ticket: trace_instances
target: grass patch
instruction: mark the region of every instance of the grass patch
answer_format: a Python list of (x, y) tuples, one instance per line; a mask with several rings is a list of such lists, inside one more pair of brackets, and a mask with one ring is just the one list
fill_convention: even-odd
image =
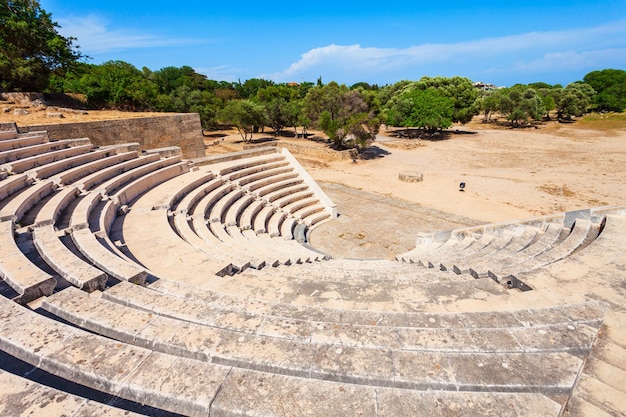
[(598, 113), (591, 113), (578, 120), (577, 126), (581, 128), (587, 128), (597, 130), (607, 130), (626, 129), (626, 113), (606, 113), (602, 114)]

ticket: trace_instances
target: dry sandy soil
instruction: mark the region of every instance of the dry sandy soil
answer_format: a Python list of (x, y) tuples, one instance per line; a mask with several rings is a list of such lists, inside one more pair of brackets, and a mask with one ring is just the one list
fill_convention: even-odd
[[(535, 129), (495, 128), (481, 124), (478, 119), (467, 126), (453, 128), (463, 133), (452, 134), (447, 140), (434, 141), (398, 139), (391, 136), (392, 132), (382, 129), (375, 146), (377, 157), (368, 160), (350, 161), (334, 161), (296, 155), (314, 179), (327, 186), (330, 195), (341, 199), (347, 195), (328, 185), (334, 184), (371, 193), (375, 200), (403, 201), (436, 212), (450, 213), (461, 219), (472, 219), (449, 224), (450, 228), (463, 224), (506, 221), (597, 206), (626, 204), (626, 122), (608, 126), (601, 123), (547, 124)], [(25, 117), (0, 112), (0, 121), (15, 121), (20, 125), (129, 117), (124, 112), (91, 112), (87, 115), (68, 114), (66, 118), (52, 121), (42, 112), (37, 120), (35, 112)], [(212, 132), (204, 143), (217, 145), (207, 147), (207, 153), (235, 151), (242, 148), (241, 138), (234, 131)], [(374, 224), (367, 216), (369, 200), (360, 204), (351, 197), (346, 199), (347, 208), (338, 201), (340, 215), (359, 210), (359, 221)], [(423, 174), (423, 182), (408, 183), (398, 180), (398, 174), (404, 171), (417, 171)], [(410, 230), (406, 242), (388, 244), (390, 252), (400, 253), (403, 247), (409, 249), (416, 230)], [(325, 147), (323, 143), (307, 140), (281, 137), (278, 141), (293, 141), (309, 146)], [(260, 134), (255, 136), (256, 141), (270, 139), (272, 135)], [(431, 231), (428, 222), (419, 225), (421, 231)], [(386, 214), (378, 208), (375, 216), (385, 218)], [(459, 192), (459, 182), (466, 182), (465, 191)], [(439, 230), (449, 225), (433, 222)], [(354, 233), (363, 238), (365, 230)], [(380, 239), (382, 231), (376, 231), (376, 238)], [(397, 211), (400, 217), (410, 212)], [(323, 224), (319, 229), (322, 236), (324, 229)]]

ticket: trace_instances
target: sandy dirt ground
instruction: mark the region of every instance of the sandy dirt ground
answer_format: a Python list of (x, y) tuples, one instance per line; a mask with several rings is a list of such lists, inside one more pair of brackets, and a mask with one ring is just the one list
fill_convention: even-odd
[[(420, 141), (421, 146), (411, 148), (415, 141), (402, 141), (380, 142), (376, 145), (387, 154), (373, 160), (354, 163), (350, 161), (332, 162), (323, 168), (309, 167), (310, 174), (317, 180), (338, 182), (357, 188), (410, 201), (428, 207), (488, 222), (502, 221), (598, 206), (626, 203), (626, 132), (606, 133), (569, 127), (559, 129), (558, 134), (539, 131), (495, 130), (480, 130), (473, 134), (451, 135), (450, 139), (442, 141)], [(423, 182), (406, 183), (399, 180), (398, 176), (401, 171), (416, 171), (423, 174)], [(465, 191), (459, 192), (459, 182), (466, 182)]]

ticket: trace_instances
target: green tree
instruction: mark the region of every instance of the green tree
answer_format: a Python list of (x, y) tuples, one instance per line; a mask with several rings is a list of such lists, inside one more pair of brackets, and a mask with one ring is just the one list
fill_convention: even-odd
[(244, 142), (252, 141), (253, 133), (259, 130), (260, 127), (265, 125), (265, 114), (264, 107), (250, 100), (231, 100), (226, 106), (218, 115), (218, 118), (221, 122), (235, 126)]
[(472, 81), (467, 78), (456, 76), (451, 78), (443, 77), (424, 77), (415, 83), (415, 87), (424, 90), (431, 88), (437, 89), (442, 95), (452, 100), (453, 104), (453, 110), (452, 121), (464, 124), (470, 122), (473, 116), (477, 115), (479, 111), (475, 105), (479, 92), (473, 85)]
[(325, 85), (314, 87), (309, 90), (303, 102), (303, 118), (310, 120), (322, 129), (329, 138), (333, 147), (338, 150), (350, 147), (355, 147), (360, 150), (369, 141), (374, 140), (381, 122), (377, 116), (379, 111), (376, 107), (377, 100), (375, 95), (364, 94), (362, 89), (349, 90), (345, 85), (340, 85), (335, 82), (331, 82)]
[(127, 62), (121, 61), (110, 61), (100, 65), (88, 65), (84, 74), (74, 82), (72, 92), (85, 93), (89, 106), (97, 108), (106, 108), (133, 111), (153, 110), (157, 92), (156, 84), (146, 79), (143, 72)]
[(610, 111), (621, 112), (626, 110), (626, 71), (617, 69), (603, 69), (605, 70), (593, 71), (585, 75), (583, 80), (586, 84), (590, 85), (593, 89), (597, 93), (594, 98), (594, 103), (597, 111)]
[(513, 127), (518, 127), (522, 122), (526, 122), (529, 119), (540, 120), (544, 112), (544, 110), (541, 99), (535, 90), (522, 85), (517, 85), (507, 89), (501, 90), (501, 94), (498, 111), (507, 117)]
[(453, 125), (452, 119), (454, 112), (454, 101), (436, 88), (429, 88), (424, 90), (420, 89), (410, 89), (406, 91), (400, 96), (393, 100), (393, 104), (389, 111), (389, 118), (388, 123), (395, 126), (414, 127), (421, 128), (431, 132), (447, 128)]
[(57, 31), (59, 25), (51, 19), (51, 15), (41, 8), (39, 2), (32, 0), (3, 0), (0, 4), (0, 88), (13, 91), (43, 91), (48, 87), (51, 74), (55, 73), (60, 75), (84, 56), (78, 52), (78, 46), (74, 44), (75, 39), (62, 37)]
[(579, 117), (588, 111), (592, 104), (595, 92), (591, 86), (585, 83), (577, 83), (579, 82), (569, 84), (563, 89), (557, 104), (557, 109), (558, 117), (569, 119), (573, 116)]

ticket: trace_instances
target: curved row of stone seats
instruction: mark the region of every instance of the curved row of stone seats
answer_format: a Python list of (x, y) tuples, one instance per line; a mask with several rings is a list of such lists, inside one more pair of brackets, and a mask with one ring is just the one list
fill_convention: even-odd
[(545, 266), (563, 259), (576, 251), (581, 249), (586, 242), (597, 237), (599, 231), (599, 227), (594, 226), (590, 220), (586, 219), (577, 219), (566, 238), (557, 244), (550, 245), (543, 252), (536, 251), (534, 255), (530, 256), (520, 256), (510, 257), (500, 262), (495, 262), (489, 267), (488, 276), (499, 281), (511, 275), (520, 273)]
[(20, 193), (14, 193), (11, 197), (0, 202), (0, 221), (13, 220), (17, 223), (19, 223), (26, 212), (30, 210), (34, 206), (40, 202), (49, 195), (52, 194), (57, 187), (51, 180), (45, 180), (22, 190)]
[[(138, 196), (155, 185), (188, 170), (188, 165), (180, 161), (178, 156), (157, 161), (157, 165), (148, 164), (143, 167), (152, 171), (143, 175), (119, 189), (113, 195), (93, 193), (97, 196), (93, 199), (83, 199), (78, 205), (72, 215), (69, 223), (72, 228), (71, 237), (76, 247), (86, 259), (110, 276), (116, 279), (140, 284), (146, 281), (147, 271), (135, 263), (131, 262), (125, 257), (110, 249), (113, 245), (109, 243), (103, 245), (94, 232), (104, 231), (103, 236), (108, 236), (116, 212)], [(108, 198), (110, 203), (103, 206), (94, 227), (89, 225), (92, 212), (95, 207), (94, 202), (99, 203), (101, 198)], [(109, 190), (105, 184), (100, 190)]]
[[(493, 263), (498, 259), (507, 258), (513, 256), (518, 256), (523, 257), (525, 253), (529, 253), (540, 251), (544, 248), (546, 244), (552, 244), (560, 236), (562, 229), (561, 224), (551, 223), (546, 228), (539, 231), (531, 230), (530, 233), (525, 233), (520, 236), (520, 243), (516, 242), (505, 250), (494, 253), (488, 260)], [(444, 270), (448, 269), (457, 262), (461, 262), (468, 258), (473, 260), (474, 264), (472, 268), (476, 270), (484, 259), (482, 257), (480, 261), (475, 260), (480, 257), (480, 253), (477, 254), (471, 249), (476, 247), (477, 239), (470, 236), (466, 236), (455, 246), (438, 248), (435, 252), (429, 255), (431, 259), (427, 263), (427, 267)], [(525, 240), (532, 235), (532, 241)]]
[[(177, 206), (172, 208), (175, 214), (174, 221), (178, 233), (195, 246), (206, 252), (204, 246), (196, 237), (190, 236), (190, 231), (197, 233), (201, 239), (220, 248), (220, 252), (229, 251), (219, 245), (231, 246), (233, 255), (244, 256), (248, 253), (251, 260), (251, 265), (263, 266), (262, 257), (270, 255), (265, 262), (272, 265), (289, 264), (300, 260), (280, 256), (274, 257), (262, 244), (257, 250), (249, 236), (242, 235), (241, 230), (253, 229), (259, 233), (265, 233), (271, 217), (276, 223), (276, 235), (280, 234), (280, 229), (285, 213), (275, 213), (271, 206), (262, 213), (263, 207), (259, 197), (267, 190), (274, 190), (278, 187), (278, 191), (284, 193), (288, 188), (282, 188), (284, 176), (298, 184), (302, 184), (302, 180), (281, 154), (255, 156), (250, 162), (240, 157), (234, 167), (229, 167), (230, 161), (222, 162), (216, 166), (209, 165), (205, 168), (213, 171), (217, 177), (214, 181), (201, 184), (194, 190), (190, 190)], [(218, 243), (208, 234), (204, 218), (209, 220), (208, 228), (219, 241)], [(187, 213), (190, 218), (185, 221), (178, 213)], [(286, 254), (287, 250), (280, 250), (275, 252)], [(232, 226), (237, 226), (240, 230), (235, 230)], [(211, 223), (222, 223), (217, 226)]]
[[(455, 332), (457, 338), (451, 338), (452, 332), (444, 328), (403, 328), (370, 326), (365, 333), (351, 326), (335, 326), (331, 323), (291, 323), (289, 327), (281, 318), (262, 324), (254, 331), (230, 330), (161, 316), (87, 295), (70, 287), (45, 300), (42, 307), (60, 318), (99, 334), (126, 343), (181, 357), (271, 373), (314, 379), (417, 390), (434, 389), (453, 391), (471, 391), (479, 382), (496, 390), (525, 392), (530, 390), (565, 394), (570, 391), (583, 362), (571, 353), (587, 355), (598, 329), (583, 323), (553, 326), (477, 329)], [(434, 375), (416, 371), (437, 362), (440, 367)], [(182, 330), (193, 337), (172, 338), (168, 332)], [(535, 371), (549, 365), (551, 372), (539, 376)], [(508, 363), (504, 371), (494, 372), (503, 363)], [(385, 348), (384, 357), (379, 353)], [(478, 361), (484, 366), (475, 366)]]
[[(180, 163), (180, 156), (160, 160), (156, 155), (148, 159), (141, 159), (134, 163), (122, 163), (123, 169), (118, 164), (84, 178), (83, 184), (93, 185), (107, 179), (97, 190), (87, 192), (73, 208), (70, 218), (70, 236), (61, 240), (55, 227), (56, 218), (60, 212), (59, 205), (68, 207), (68, 201), (78, 194), (73, 190), (63, 194), (59, 201), (51, 200), (51, 208), (44, 211), (46, 217), (52, 214), (52, 219), (40, 218), (33, 232), (33, 241), (41, 257), (61, 276), (72, 284), (89, 292), (103, 289), (109, 276), (119, 279), (127, 279), (137, 282), (145, 280), (146, 272), (135, 265), (129, 263), (104, 247), (95, 237), (89, 227), (89, 219), (94, 208), (104, 196), (112, 198), (118, 208), (159, 182), (188, 168), (186, 163)], [(71, 230), (87, 229), (72, 236)], [(74, 244), (69, 246), (68, 238)], [(157, 158), (153, 163), (147, 161)]]
[(0, 221), (0, 246), (2, 249), (2, 253), (0, 257), (0, 275), (10, 287), (16, 291), (19, 296), (14, 301), (25, 304), (43, 296), (52, 294), (56, 286), (57, 282), (55, 278), (41, 270), (30, 261), (19, 248), (15, 241), (14, 237), (15, 229), (14, 220), (8, 220), (6, 221)]
[[(140, 264), (158, 276), (176, 276), (180, 272), (190, 270), (187, 275), (191, 282), (196, 282), (195, 278), (199, 271), (214, 276), (230, 275), (244, 265), (233, 265), (232, 261), (223, 259), (216, 255), (220, 251), (203, 244), (207, 251), (202, 251), (176, 232), (176, 227), (171, 226), (168, 206), (155, 206), (155, 202), (171, 199), (172, 194), (163, 194), (161, 187), (156, 188), (142, 196), (131, 206), (131, 210), (123, 216), (123, 224), (118, 233), (123, 235), (126, 251)], [(178, 227), (182, 226), (189, 227), (186, 214), (175, 214), (173, 219)], [(174, 185), (184, 186), (175, 179), (170, 181)], [(110, 235), (112, 240), (116, 240), (120, 237), (115, 234)], [(183, 174), (181, 182), (187, 174)], [(153, 244), (158, 241), (158, 245)]]
[[(599, 328), (606, 309), (606, 304), (594, 301), (586, 301), (576, 304), (528, 308), (523, 304), (509, 299), (511, 308), (505, 311), (491, 309), (483, 311), (451, 312), (444, 309), (440, 311), (425, 311), (433, 306), (424, 304), (416, 311), (374, 310), (346, 310), (318, 305), (300, 305), (283, 301), (267, 301), (192, 287), (182, 282), (162, 279), (152, 283), (146, 287), (139, 287), (123, 282), (107, 289), (101, 296), (106, 300), (161, 316), (222, 329), (302, 340), (324, 340), (342, 344), (369, 345), (373, 343), (397, 346), (420, 332), (427, 334), (459, 334), (459, 338), (469, 341), (469, 334), (473, 333), (478, 341), (470, 342), (465, 349), (472, 351), (479, 350), (476, 343), (488, 351), (490, 343), (497, 343), (487, 334), (481, 337), (481, 332), (528, 333), (522, 342), (513, 343), (519, 349), (534, 350), (531, 332), (536, 331), (537, 343), (548, 349), (572, 352), (578, 351), (580, 347), (562, 348), (553, 343), (550, 349), (547, 342), (557, 333), (545, 337), (548, 332), (538, 332), (539, 329), (558, 328), (565, 334), (582, 329)], [(456, 349), (439, 346), (433, 337), (431, 346), (422, 345), (422, 349)], [(511, 337), (505, 336), (506, 342), (503, 346), (511, 347)], [(564, 338), (558, 336), (559, 343), (567, 343)], [(380, 338), (378, 336), (390, 333), (390, 337)], [(580, 329), (574, 329), (579, 325), (585, 325)], [(451, 344), (460, 343), (452, 340)]]
[(6, 122), (4, 123), (0, 123), (0, 140), (5, 140), (14, 139), (18, 137), (18, 132), (17, 125), (14, 123)]
[[(556, 216), (549, 216), (518, 223), (513, 226), (518, 229), (513, 237), (509, 236), (511, 225), (490, 225), (480, 228), (459, 229), (443, 234), (443, 242), (432, 242), (433, 237), (420, 237), (415, 249), (403, 255), (397, 256), (398, 260), (413, 262), (426, 266), (443, 270), (452, 270), (459, 274), (467, 272), (476, 278), (488, 276), (497, 281), (524, 290), (529, 289), (521, 282), (508, 278), (517, 273), (547, 265), (561, 260), (586, 246), (596, 238), (601, 228), (600, 219), (590, 220), (588, 211), (578, 211)], [(539, 232), (535, 233), (536, 226), (540, 228)]]
[(44, 416), (48, 417), (75, 416), (94, 417), (98, 416), (115, 417), (137, 417), (141, 415), (123, 409), (101, 403), (35, 382), (23, 377), (4, 371), (0, 370), (0, 415), (8, 417)]
[(65, 187), (52, 197), (38, 212), (34, 222), (34, 226), (56, 223), (62, 211), (71, 203), (79, 197), (81, 193), (90, 191), (95, 186), (107, 180), (139, 166), (157, 160), (159, 156), (143, 157), (138, 157), (137, 152), (125, 152), (120, 154), (115, 154), (107, 157), (69, 169), (53, 178), (51, 182)]
[(81, 139), (73, 139), (45, 142), (41, 144), (0, 152), (0, 169), (12, 173), (20, 173), (44, 164), (46, 164), (83, 153), (94, 148), (89, 139), (83, 138)]
[[(248, 415), (251, 411), (269, 416), (280, 416), (304, 413), (315, 416), (362, 413), (369, 415), (410, 415), (416, 412), (436, 413), (441, 407), (462, 407), (472, 412), (494, 411), (503, 416), (514, 416), (521, 412), (530, 415), (557, 415), (561, 405), (541, 394), (524, 392), (515, 393), (438, 391), (402, 389), (368, 386), (261, 372), (166, 354), (104, 337), (60, 323), (35, 313), (7, 300), (0, 300), (0, 308), (3, 324), (0, 331), (0, 347), (6, 352), (53, 374), (95, 389), (160, 409), (186, 415)], [(491, 363), (486, 360), (481, 370), (467, 378), (474, 378), (491, 373), (489, 380), (502, 381), (510, 373), (513, 378), (506, 383), (512, 387), (517, 382), (528, 383), (513, 371), (504, 369), (500, 363), (494, 363), (500, 378), (487, 369)], [(554, 375), (539, 382), (565, 390), (568, 378), (567, 371), (560, 375)], [(407, 375), (423, 365), (407, 363)], [(7, 332), (8, 327), (16, 328), (28, 327), (29, 331)], [(434, 368), (431, 379), (439, 377), (443, 373)], [(581, 362), (566, 355), (566, 361), (571, 364)], [(343, 352), (331, 348), (338, 358)], [(551, 368), (563, 369), (564, 362)], [(516, 365), (515, 360), (507, 360), (506, 364)], [(182, 332), (175, 332), (171, 335), (184, 336)], [(423, 364), (429, 369), (433, 364)]]
[(626, 314), (623, 309), (624, 301), (623, 281), (626, 268), (626, 233), (626, 206), (590, 209), (592, 222), (605, 218), (603, 230), (584, 250), (576, 251), (561, 262), (556, 262), (541, 268), (518, 274), (518, 278), (532, 287), (534, 292), (548, 294), (552, 299), (565, 300), (577, 294), (584, 294), (586, 298), (603, 300), (610, 305), (592, 352), (582, 371), (577, 384), (565, 407), (565, 416), (588, 416), (623, 415), (626, 392), (623, 382), (626, 377)]
[(42, 135), (32, 135), (24, 137), (18, 138), (19, 137), (0, 140), (0, 152), (24, 147), (43, 143), (45, 141), (45, 137)]

